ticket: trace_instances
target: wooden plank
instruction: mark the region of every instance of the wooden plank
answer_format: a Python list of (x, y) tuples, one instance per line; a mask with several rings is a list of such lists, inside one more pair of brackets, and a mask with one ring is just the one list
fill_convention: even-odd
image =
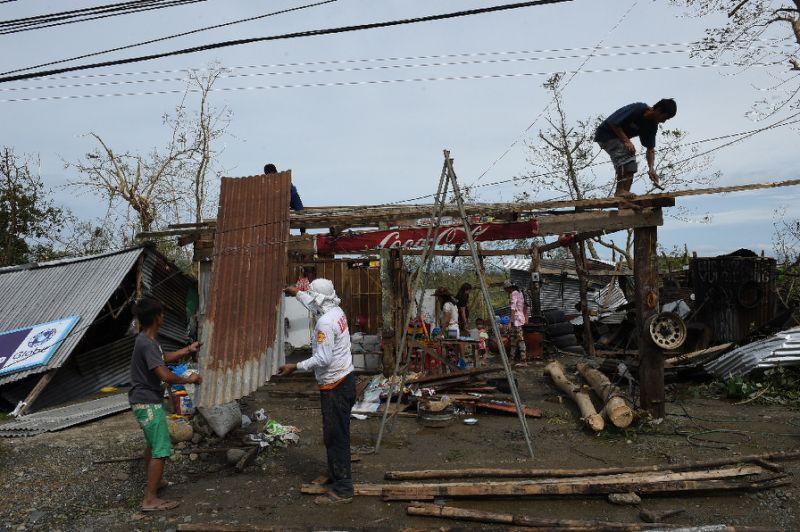
[(430, 504), (417, 503), (407, 507), (407, 514), (411, 516), (424, 516), (484, 523), (489, 523), (518, 526), (546, 530), (568, 530), (572, 532), (582, 531), (593, 532), (633, 532), (652, 529), (666, 529), (677, 528), (681, 525), (654, 523), (625, 523), (594, 520), (554, 519), (475, 510)]
[(647, 328), (647, 320), (658, 313), (660, 307), (658, 299), (657, 238), (657, 228), (653, 226), (634, 229), (634, 268), (635, 294), (639, 340), (638, 345), (639, 359), (640, 399), (641, 407), (657, 419), (663, 418), (665, 414), (664, 362), (662, 351), (655, 345)]
[(468, 468), (436, 470), (388, 471), (384, 474), (387, 480), (413, 480), (459, 478), (526, 478), (549, 477), (586, 477), (613, 474), (658, 471), (682, 471), (694, 469), (703, 469), (760, 461), (784, 461), (800, 459), (800, 449), (739, 456), (702, 461), (687, 462), (679, 464), (649, 465), (582, 469), (503, 468)]
[(32, 407), (36, 400), (52, 379), (58, 369), (53, 369), (44, 373), (37, 383), (22, 402), (17, 407), (14, 412), (14, 416), (22, 416)]
[[(500, 404), (492, 402), (480, 401), (475, 403), (476, 409), (482, 409), (497, 412), (512, 414), (517, 414), (516, 406), (512, 403), (508, 404)], [(542, 412), (540, 409), (523, 405), (522, 407), (526, 417), (541, 418)]]
[[(582, 477), (533, 481), (489, 482), (471, 483), (411, 484), (385, 485), (380, 494), (384, 500), (430, 500), (437, 497), (486, 497), (509, 496), (550, 496), (583, 495), (632, 492), (643, 493), (652, 493), (691, 490), (701, 487), (692, 484), (701, 481), (718, 483), (723, 479), (728, 479), (764, 473), (765, 469), (759, 466), (747, 465), (732, 468), (698, 471), (612, 475), (600, 477)], [(377, 485), (373, 485), (369, 493), (374, 493)]]
[(679, 355), (675, 357), (665, 360), (664, 364), (665, 368), (672, 368), (683, 364), (688, 361), (718, 353), (720, 353), (730, 348), (734, 344), (730, 343), (723, 344), (692, 352)]

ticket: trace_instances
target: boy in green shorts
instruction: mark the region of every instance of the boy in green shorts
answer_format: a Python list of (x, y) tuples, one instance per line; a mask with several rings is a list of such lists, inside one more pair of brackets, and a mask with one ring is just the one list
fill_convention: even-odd
[(164, 391), (162, 383), (173, 384), (201, 383), (203, 379), (197, 374), (193, 374), (186, 378), (179, 377), (166, 368), (166, 364), (173, 363), (190, 354), (197, 352), (201, 344), (196, 342), (175, 352), (164, 354), (156, 338), (164, 319), (162, 304), (157, 300), (145, 297), (138, 301), (134, 307), (133, 312), (138, 321), (140, 330), (136, 338), (131, 363), (131, 388), (128, 395), (133, 413), (143, 430), (147, 446), (144, 457), (147, 474), (147, 483), (141, 509), (146, 512), (172, 509), (178, 506), (178, 502), (158, 498), (156, 490), (167, 485), (162, 482), (165, 460), (171, 455), (172, 449), (163, 402)]

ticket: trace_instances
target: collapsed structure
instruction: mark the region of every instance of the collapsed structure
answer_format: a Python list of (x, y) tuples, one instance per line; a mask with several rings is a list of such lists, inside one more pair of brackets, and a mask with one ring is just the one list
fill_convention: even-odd
[[(0, 331), (4, 349), (11, 353), (0, 368), (0, 398), (20, 415), (97, 393), (103, 387), (127, 384), (135, 333), (132, 327), (131, 303), (137, 297), (152, 295), (165, 303), (165, 322), (159, 333), (159, 340), (166, 349), (175, 349), (188, 343), (188, 325), (196, 312), (196, 282), (150, 245), (89, 256), (28, 264), (0, 269)], [(107, 414), (127, 408), (127, 402), (112, 397), (88, 408)], [(73, 424), (74, 413), (61, 417), (63, 423)], [(2, 425), (2, 432), (15, 432), (13, 424)], [(108, 411), (104, 404), (115, 405), (116, 410)], [(26, 432), (40, 430), (35, 426), (27, 426)], [(39, 332), (33, 338), (30, 331)]]

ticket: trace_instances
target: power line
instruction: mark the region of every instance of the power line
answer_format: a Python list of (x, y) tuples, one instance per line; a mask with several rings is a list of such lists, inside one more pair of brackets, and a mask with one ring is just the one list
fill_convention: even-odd
[(177, 38), (202, 32), (269, 17), (336, 2), (337, 0), (326, 0), (318, 2), (281, 10), (218, 24), (149, 40), (99, 51), (76, 56), (64, 59), (51, 61), (31, 66), (4, 72), (0, 75), (6, 75), (19, 72), (91, 57), (124, 50)]
[(124, 15), (203, 2), (207, 0), (140, 0), (133, 2), (127, 2), (120, 4), (112, 4), (101, 9), (89, 8), (72, 12), (65, 12), (0, 22), (0, 35), (6, 35), (52, 27)]
[(503, 11), (568, 2), (573, 0), (532, 0), (534, 1), (521, 2), (427, 16), (355, 25), (304, 31), (261, 37), (257, 37), (219, 42), (161, 53), (101, 62), (8, 76), (0, 78), (0, 83), (52, 75), (81, 70), (139, 62), (161, 58), (189, 54), (216, 49), (253, 43), (336, 34), (442, 20)]
[[(530, 72), (524, 73), (484, 74), (449, 76), (423, 77), (392, 79), (325, 82), (315, 82), (275, 85), (264, 85), (229, 87), (216, 87), (209, 90), (212, 92), (221, 92), (305, 88), (344, 87), (370, 85), (384, 85), (402, 83), (417, 82), (459, 81), (474, 80), (520, 78), (548, 76), (558, 72)], [(82, 94), (46, 96), (0, 99), (0, 103), (44, 101), (53, 101), (134, 96), (178, 94), (186, 93), (187, 89), (178, 88), (161, 90), (132, 92), (117, 92), (101, 94)], [(580, 74), (615, 73), (670, 70), (689, 70), (696, 69), (741, 67), (737, 64), (719, 63), (721, 64), (701, 64), (612, 68), (585, 70)], [(750, 66), (771, 66), (781, 63), (774, 63), (754, 64)], [(196, 92), (200, 89), (188, 89), (190, 93)]]
[[(226, 70), (291, 67), (370, 63), (375, 62), (393, 62), (398, 61), (490, 56), (505, 55), (527, 55), (547, 53), (579, 52), (593, 49), (590, 47), (571, 47), (569, 48), (559, 48), (524, 50), (463, 52), (458, 53), (368, 58), (340, 59), (266, 64), (225, 66)], [(197, 69), (188, 67), (174, 69), (167, 69), (147, 70), (128, 72), (109, 72), (101, 73), (43, 77), (42, 79), (50, 80), (87, 79), (126, 76), (180, 73), (185, 73), (192, 70), (204, 70), (204, 68)], [(616, 45), (599, 48), (606, 50), (621, 50), (635, 48), (663, 48), (683, 46), (691, 46), (697, 43), (689, 42), (678, 42), (674, 43), (644, 43)], [(0, 75), (16, 72), (17, 71), (1, 72)]]
[[(342, 73), (391, 70), (402, 69), (496, 64), (521, 63), (540, 61), (579, 59), (587, 56), (582, 55), (566, 55), (564, 56), (536, 57), (503, 57), (499, 59), (476, 59), (456, 61), (447, 61), (423, 63), (406, 63), (374, 66), (330, 68), (287, 71), (276, 71), (224, 74), (220, 75), (218, 79), (227, 79), (270, 76)], [(69, 84), (61, 84), (4, 88), (0, 88), (0, 92), (12, 92), (32, 90), (41, 90), (112, 86), (185, 81), (185, 77), (181, 77), (140, 79)], [(681, 53), (691, 53), (690, 49), (679, 49), (675, 50), (650, 50), (634, 52), (622, 52), (598, 54), (604, 57), (618, 57), (660, 55), (665, 55)]]

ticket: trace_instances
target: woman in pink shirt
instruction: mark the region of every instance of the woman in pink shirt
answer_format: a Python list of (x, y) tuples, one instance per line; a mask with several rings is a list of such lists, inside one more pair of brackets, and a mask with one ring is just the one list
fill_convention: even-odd
[(509, 356), (512, 361), (517, 360), (517, 366), (522, 367), (526, 366), (526, 347), (523, 334), (522, 326), (527, 323), (528, 314), (523, 294), (516, 285), (509, 280), (506, 280), (503, 285), (505, 290), (509, 295), (510, 301), (511, 313), (509, 327), (509, 343), (510, 351)]

